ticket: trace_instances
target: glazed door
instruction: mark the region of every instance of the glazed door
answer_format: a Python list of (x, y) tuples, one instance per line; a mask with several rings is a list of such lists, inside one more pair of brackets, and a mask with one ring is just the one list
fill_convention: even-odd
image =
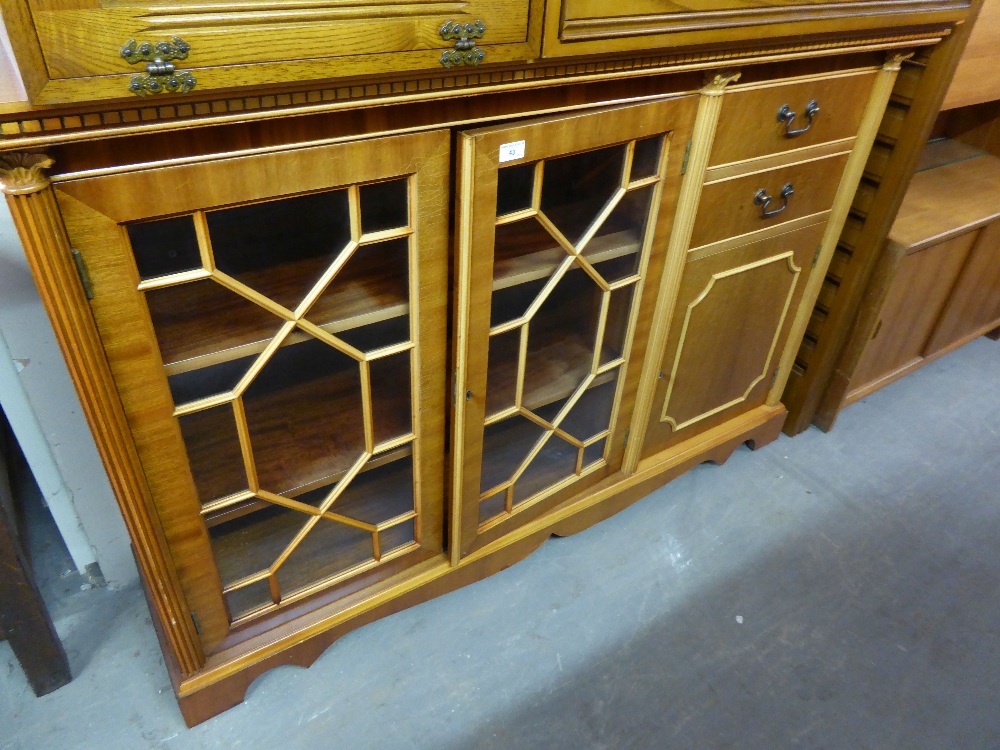
[(684, 147), (694, 117), (694, 98), (644, 104), (463, 133), (460, 156), (456, 319), (455, 464), (456, 509), (453, 529), (464, 553), (501, 535), (619, 470), (650, 316), (675, 203)]
[(701, 257), (694, 251), (684, 270), (670, 325), (642, 453), (645, 458), (765, 404), (772, 388), (792, 324), (826, 226), (825, 220), (796, 230)]
[(94, 313), (162, 527), (208, 652), (238, 626), (322, 591), (329, 600), (443, 551), (443, 434), (446, 283), (448, 134), (436, 132), (214, 161), (60, 183), (56, 191), (70, 238), (92, 276)]

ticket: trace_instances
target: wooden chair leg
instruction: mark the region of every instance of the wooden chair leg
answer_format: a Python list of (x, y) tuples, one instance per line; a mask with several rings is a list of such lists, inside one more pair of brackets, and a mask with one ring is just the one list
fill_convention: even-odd
[(71, 678), (67, 657), (40, 595), (24, 552), (14, 533), (10, 517), (0, 509), (0, 632), (4, 633), (24, 671), (31, 686), (37, 696), (45, 695), (70, 682)]

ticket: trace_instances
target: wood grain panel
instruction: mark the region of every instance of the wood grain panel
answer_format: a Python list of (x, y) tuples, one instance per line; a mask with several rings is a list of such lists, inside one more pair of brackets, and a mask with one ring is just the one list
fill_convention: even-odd
[(985, 0), (947, 92), (941, 108), (947, 110), (1000, 99), (1000, 0)]

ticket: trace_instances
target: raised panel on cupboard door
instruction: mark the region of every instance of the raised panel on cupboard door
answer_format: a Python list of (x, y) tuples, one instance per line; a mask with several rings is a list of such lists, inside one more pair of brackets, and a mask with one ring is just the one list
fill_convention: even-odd
[[(851, 148), (849, 144), (843, 153), (730, 177), (711, 179), (711, 171), (703, 188), (690, 245), (694, 248), (763, 229), (830, 210)], [(783, 197), (784, 191), (790, 191), (789, 195)]]
[(693, 122), (696, 98), (688, 97), (476, 130), (462, 134), (460, 141), (456, 316), (455, 501), (455, 534), (463, 553), (490, 541), (619, 470), (643, 349), (680, 180), (681, 154)]
[(183, 59), (169, 60), (179, 70), (191, 72), (196, 80), (194, 91), (366, 75), (381, 75), (414, 70), (444, 70), (442, 54), (455, 52), (458, 37), (441, 33), (445, 24), (483, 24), (483, 30), (474, 29), (470, 40), (476, 44), (472, 51), (483, 64), (528, 60), (538, 54), (542, 4), (519, 0), (474, 0), (466, 4), (431, 0), (382, 3), (350, 3), (339, 0), (310, 0), (292, 3), (275, 0), (213, 4), (185, 2), (164, 5), (142, 0), (94, 3), (81, 0), (28, 0), (49, 82), (36, 101), (50, 103), (90, 98), (127, 97), (132, 76), (146, 72), (147, 60), (131, 63), (122, 57), (123, 47), (130, 42), (168, 43), (177, 37), (190, 48)]
[(62, 182), (55, 191), (70, 239), (89, 271), (94, 290), (92, 309), (153, 501), (186, 597), (208, 653), (243, 623), (257, 621), (317, 593), (347, 591), (443, 552), (443, 373), (447, 262), (446, 251), (448, 134), (439, 131)]
[(642, 454), (649, 457), (693, 435), (716, 426), (764, 404), (786, 345), (788, 332), (797, 311), (826, 223), (822, 221), (787, 233), (687, 262), (671, 319)]
[(924, 352), (925, 357), (954, 343), (1000, 324), (1000, 222), (994, 222), (978, 231), (963, 268), (949, 296), (947, 303)]
[(712, 151), (709, 160), (709, 167), (855, 137), (878, 71), (868, 70), (804, 81), (772, 82), (744, 88), (736, 87), (724, 95)]

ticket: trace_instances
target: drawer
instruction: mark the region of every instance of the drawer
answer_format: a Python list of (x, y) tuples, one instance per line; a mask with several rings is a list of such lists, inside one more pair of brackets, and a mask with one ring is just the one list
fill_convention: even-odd
[(672, 54), (679, 47), (701, 46), (701, 52), (721, 44), (736, 42), (762, 47), (772, 40), (786, 43), (797, 36), (845, 35), (852, 32), (900, 26), (900, 13), (905, 12), (905, 26), (912, 27), (934, 22), (943, 8), (955, 1), (947, 0), (943, 7), (941, 0), (907, 0), (901, 7), (900, 0), (830, 0), (823, 2), (803, 0), (664, 0), (547, 0), (543, 53), (547, 57), (668, 48)]
[[(801, 82), (773, 84), (733, 91), (724, 96), (709, 167), (851, 137), (856, 135), (876, 74), (873, 70), (845, 76), (824, 78)], [(784, 110), (796, 115), (787, 128), (777, 115)], [(819, 111), (809, 120), (806, 113), (810, 103), (816, 101)], [(788, 134), (797, 130), (805, 130), (795, 135)]]
[[(768, 228), (792, 220), (831, 209), (849, 153), (842, 153), (827, 157), (745, 174), (741, 176), (706, 182), (702, 194), (690, 246), (694, 248), (721, 240)], [(784, 185), (792, 185), (793, 192), (784, 209), (765, 218), (761, 215), (765, 206), (754, 202), (759, 190), (764, 190), (772, 199), (766, 207), (767, 211), (778, 211), (785, 202), (780, 196)]]
[(475, 0), (462, 4), (393, 2), (381, 3), (347, 3), (342, 0), (282, 1), (219, 4), (194, 2), (156, 3), (146, 0), (117, 0), (113, 3), (84, 0), (30, 0), (31, 15), (45, 64), (47, 80), (33, 99), (37, 104), (131, 96), (129, 88), (133, 75), (146, 73), (147, 60), (131, 63), (122, 57), (123, 47), (130, 42), (168, 43), (178, 36), (189, 48), (186, 58), (172, 61), (177, 68), (190, 72), (196, 81), (194, 93), (207, 90), (391, 73), (420, 70), (442, 73), (472, 66), (442, 64), (442, 54), (455, 51), (458, 37), (443, 33), (444, 24), (483, 24), (483, 32), (473, 29), (474, 55), (482, 54), (481, 64), (521, 61), (537, 56), (542, 14), (526, 0)]

